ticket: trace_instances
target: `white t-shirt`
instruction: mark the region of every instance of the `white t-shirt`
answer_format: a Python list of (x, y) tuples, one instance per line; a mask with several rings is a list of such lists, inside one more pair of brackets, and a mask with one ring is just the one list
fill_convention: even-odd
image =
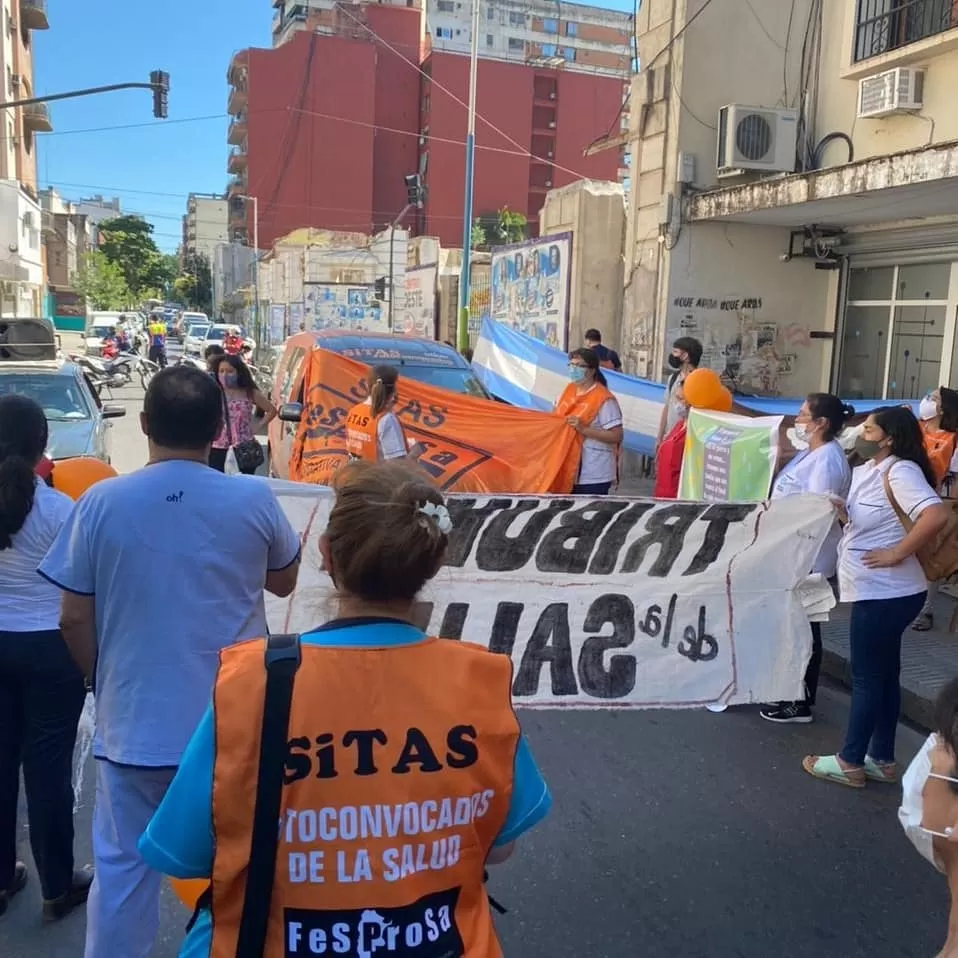
[(406, 456), (408, 451), (403, 430), (397, 416), (392, 412), (384, 412), (377, 422), (377, 435), (380, 455), (383, 460), (391, 460)]
[(265, 636), (267, 627), (263, 591), (268, 572), (288, 568), (299, 556), (300, 541), (268, 485), (258, 477), (225, 475), (199, 461), (173, 460), (152, 464), (134, 473), (98, 483), (83, 495), (39, 568), (42, 575), (61, 588), (95, 598), (97, 642), (95, 756), (123, 764), (175, 767), (209, 701), (221, 649), (235, 642)]
[(892, 548), (904, 538), (906, 533), (885, 492), (883, 477), (888, 472), (891, 487), (898, 504), (910, 519), (916, 520), (926, 508), (941, 501), (916, 464), (892, 456), (878, 464), (871, 461), (854, 469), (847, 504), (849, 521), (845, 528), (839, 550), (838, 574), (841, 600), (846, 602), (899, 597), (918, 594), (927, 590), (927, 582), (919, 561), (914, 555), (895, 566), (879, 569), (869, 569), (863, 562), (863, 555), (872, 550)]
[[(582, 485), (615, 482), (617, 475), (617, 448), (615, 444), (604, 443), (594, 439), (584, 438), (582, 445), (579, 472), (576, 483)], [(596, 428), (607, 430), (622, 426), (623, 422), (621, 410), (616, 398), (609, 398), (603, 403), (590, 426)]]
[(69, 497), (49, 487), (42, 480), (37, 480), (33, 506), (22, 527), (12, 538), (12, 547), (0, 552), (0, 631), (33, 632), (53, 630), (59, 628), (61, 591), (39, 575), (37, 568), (73, 510), (74, 504)]
[[(798, 453), (781, 471), (776, 478), (772, 487), (771, 498), (779, 498), (806, 493), (847, 498), (851, 481), (851, 470), (844, 453), (837, 441), (833, 440), (815, 449)], [(842, 536), (842, 531), (837, 519), (823, 544), (812, 568), (812, 573), (820, 573), (829, 578), (834, 577), (837, 564), (838, 546)]]

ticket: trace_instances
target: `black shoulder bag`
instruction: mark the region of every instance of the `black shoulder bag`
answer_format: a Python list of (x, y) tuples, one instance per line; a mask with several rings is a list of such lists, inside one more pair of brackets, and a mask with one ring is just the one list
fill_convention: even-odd
[(247, 440), (234, 445), (234, 436), (231, 425), (228, 400), (225, 390), (223, 390), (223, 397), (224, 415), (227, 433), (227, 439), (229, 446), (233, 451), (237, 464), (241, 472), (253, 472), (261, 466), (265, 459), (261, 444), (255, 439)]

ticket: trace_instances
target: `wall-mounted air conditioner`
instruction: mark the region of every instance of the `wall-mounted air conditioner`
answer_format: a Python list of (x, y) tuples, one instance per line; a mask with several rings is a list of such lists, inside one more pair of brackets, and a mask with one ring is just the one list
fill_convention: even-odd
[(545, 185), (547, 188), (551, 188), (553, 184), (551, 180), (546, 180)]
[(775, 172), (794, 172), (796, 163), (797, 128), (798, 114), (797, 109), (756, 107), (732, 104), (720, 108), (718, 119), (717, 152), (717, 175), (722, 178), (750, 171)]
[(551, 100), (555, 100), (556, 98), (556, 93), (557, 92), (553, 91), (549, 93), (549, 97), (547, 97)]
[(549, 121), (547, 125), (549, 129), (555, 129), (556, 127), (556, 122), (554, 121)]
[(923, 106), (924, 71), (919, 69), (899, 67), (862, 79), (859, 84), (858, 118), (878, 118), (902, 112), (920, 110)]

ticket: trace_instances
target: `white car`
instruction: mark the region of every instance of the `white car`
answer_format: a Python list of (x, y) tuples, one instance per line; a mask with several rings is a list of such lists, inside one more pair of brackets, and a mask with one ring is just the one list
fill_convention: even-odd
[[(241, 335), (242, 331), (240, 326), (233, 324), (213, 324), (208, 329), (206, 335), (206, 344), (217, 343), (223, 344), (228, 334)], [(253, 339), (246, 337), (243, 344), (254, 350), (256, 345)]]
[(201, 355), (207, 344), (207, 334), (211, 327), (207, 324), (199, 324), (187, 326), (184, 340), (184, 354), (189, 355), (194, 354)]

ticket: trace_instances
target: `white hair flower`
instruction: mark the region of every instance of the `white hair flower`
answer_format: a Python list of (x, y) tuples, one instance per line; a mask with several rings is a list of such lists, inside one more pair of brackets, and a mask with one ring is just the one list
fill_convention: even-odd
[(418, 512), (434, 520), (438, 528), (443, 534), (447, 535), (452, 531), (453, 525), (450, 515), (446, 506), (436, 504), (428, 501), (419, 506)]

